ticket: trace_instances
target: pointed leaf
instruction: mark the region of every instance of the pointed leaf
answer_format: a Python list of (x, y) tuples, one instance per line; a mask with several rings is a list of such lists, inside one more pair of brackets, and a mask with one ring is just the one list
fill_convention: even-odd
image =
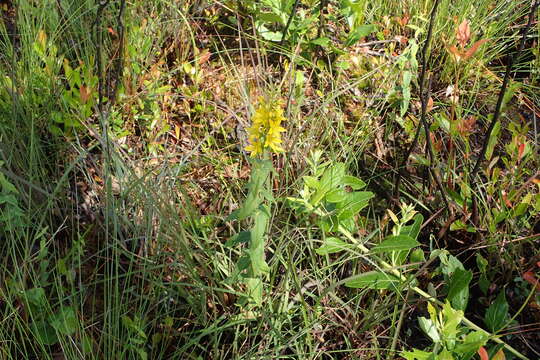
[(343, 179), (343, 185), (348, 186), (349, 186), (354, 190), (359, 190), (365, 187), (366, 183), (360, 179), (354, 176), (344, 176)]
[(481, 45), (488, 41), (488, 39), (483, 39), (476, 42), (465, 52), (464, 57), (466, 59), (467, 59), (473, 56)]
[(418, 242), (409, 236), (405, 235), (397, 235), (395, 236), (390, 236), (386, 238), (383, 242), (373, 248), (372, 251), (374, 253), (379, 253), (386, 252), (407, 250), (411, 249), (420, 245)]
[(347, 47), (353, 45), (357, 42), (362, 38), (370, 34), (375, 31), (376, 31), (376, 26), (371, 24), (369, 25), (362, 25), (358, 26), (353, 30), (350, 33), (345, 43), (346, 48)]
[(413, 349), (413, 351), (406, 351), (401, 353), (400, 355), (407, 360), (430, 360), (433, 356), (432, 352), (428, 352), (416, 349)]
[(434, 322), (430, 319), (428, 319), (424, 317), (419, 317), (419, 323), (420, 327), (424, 332), (427, 335), (431, 338), (433, 342), (440, 342), (441, 339), (438, 331)]
[(454, 308), (460, 310), (465, 310), (467, 305), (469, 294), (469, 284), (471, 280), (473, 275), (471, 271), (456, 268), (450, 279), (448, 294), (447, 298), (448, 298)]
[(339, 220), (345, 220), (357, 214), (364, 208), (369, 204), (369, 200), (374, 197), (374, 194), (371, 192), (362, 191), (364, 192), (356, 192), (348, 193), (347, 200), (340, 204), (340, 209), (338, 215)]
[(457, 344), (454, 350), (457, 353), (463, 354), (463, 360), (471, 359), (481, 346), (484, 346), (487, 342), (489, 338), (488, 334), (482, 331), (474, 331), (467, 334), (459, 344)]
[(502, 329), (505, 324), (508, 314), (508, 309), (509, 307), (505, 297), (505, 293), (503, 289), (498, 295), (496, 299), (488, 308), (486, 312), (484, 320), (488, 328), (491, 332), (495, 333)]
[(489, 356), (485, 348), (483, 346), (478, 349), (478, 353), (480, 357), (481, 360), (489, 360)]
[(229, 239), (225, 244), (226, 247), (232, 247), (240, 243), (246, 243), (250, 241), (251, 237), (251, 232), (249, 231), (241, 231), (240, 233), (236, 234)]
[(423, 215), (418, 213), (413, 217), (414, 223), (411, 225), (403, 226), (400, 232), (400, 235), (407, 235), (416, 240), (420, 232), (424, 219)]
[(315, 250), (316, 253), (320, 255), (325, 255), (334, 253), (342, 251), (348, 247), (352, 246), (351, 245), (340, 239), (335, 237), (327, 237), (319, 248)]
[(345, 286), (353, 288), (359, 288), (382, 289), (395, 289), (401, 283), (400, 279), (393, 275), (387, 273), (375, 271), (371, 271), (362, 274), (353, 278), (345, 283)]

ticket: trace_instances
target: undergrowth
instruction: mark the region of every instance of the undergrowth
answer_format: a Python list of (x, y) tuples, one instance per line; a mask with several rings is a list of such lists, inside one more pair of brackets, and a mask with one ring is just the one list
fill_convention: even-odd
[[(227, 359), (231, 358), (308, 359), (534, 359), (540, 357), (540, 270), (539, 85), (538, 10), (531, 1), (458, 0), (380, 1), (346, 0), (178, 1), (0, 0), (0, 359)], [(505, 91), (501, 91), (507, 66), (510, 80)]]

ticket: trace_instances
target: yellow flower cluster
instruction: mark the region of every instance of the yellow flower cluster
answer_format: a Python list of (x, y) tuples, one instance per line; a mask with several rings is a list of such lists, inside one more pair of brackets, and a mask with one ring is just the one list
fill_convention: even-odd
[(282, 140), (280, 134), (286, 130), (281, 126), (281, 122), (285, 120), (283, 113), (282, 103), (279, 101), (274, 101), (268, 102), (261, 98), (259, 100), (259, 105), (256, 109), (252, 119), (252, 126), (247, 129), (249, 144), (245, 149), (251, 153), (251, 158), (263, 153), (266, 148), (267, 148), (276, 153), (283, 152), (284, 150), (281, 146)]

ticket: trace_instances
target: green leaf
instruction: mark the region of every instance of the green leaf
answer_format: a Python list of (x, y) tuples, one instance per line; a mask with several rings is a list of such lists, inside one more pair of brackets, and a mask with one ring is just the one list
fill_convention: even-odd
[(272, 13), (260, 13), (258, 14), (257, 15), (257, 20), (260, 20), (261, 22), (268, 23), (277, 23), (281, 24), (283, 22), (282, 21), (281, 17), (276, 14)]
[(366, 183), (360, 179), (354, 176), (350, 176), (348, 175), (343, 177), (343, 185), (351, 187), (354, 190), (359, 190), (365, 187)]
[(438, 353), (436, 359), (439, 360), (455, 360), (451, 352), (444, 348), (443, 349), (439, 354)]
[(462, 220), (458, 219), (457, 218), (450, 226), (450, 231), (466, 230), (467, 228), (467, 226)]
[(428, 352), (416, 349), (413, 349), (413, 351), (409, 351), (401, 352), (400, 355), (407, 360), (429, 360), (434, 359), (434, 355), (430, 352)]
[(486, 275), (487, 274), (482, 273), (479, 278), (478, 283), (480, 289), (484, 295), (487, 295), (487, 293), (491, 284)]
[(310, 176), (303, 176), (304, 183), (310, 188), (312, 189), (316, 189), (316, 190), (320, 188), (320, 184), (318, 180), (314, 177)]
[(371, 24), (369, 25), (360, 25), (350, 32), (345, 44), (346, 47), (352, 46), (362, 38), (376, 31), (377, 29), (375, 25)]
[(232, 247), (238, 244), (242, 243), (246, 243), (250, 241), (251, 237), (251, 232), (249, 231), (241, 231), (240, 233), (236, 234), (228, 240), (225, 244), (226, 247)]
[(414, 221), (412, 225), (403, 226), (400, 232), (400, 235), (407, 235), (416, 240), (420, 232), (424, 219), (423, 215), (418, 213), (413, 218)]
[(463, 354), (462, 357), (463, 360), (467, 360), (471, 359), (480, 347), (485, 345), (489, 339), (489, 335), (482, 331), (475, 331), (467, 334), (460, 343), (455, 346), (454, 351), (457, 353)]
[(434, 253), (438, 255), (441, 262), (440, 268), (445, 275), (449, 276), (457, 270), (455, 269), (460, 269), (464, 270), (463, 264), (456, 257), (452, 255), (448, 255), (447, 251), (445, 250), (440, 251), (436, 249), (436, 250), (431, 252), (433, 257)]
[(70, 335), (74, 333), (77, 329), (79, 324), (77, 316), (73, 307), (62, 307), (59, 312), (49, 317), (49, 322), (52, 327), (59, 333), (63, 335)]
[(325, 255), (334, 253), (342, 251), (351, 245), (342, 240), (338, 238), (334, 237), (328, 237), (326, 238), (325, 238), (323, 243), (319, 248), (315, 250), (317, 254), (321, 255)]
[(272, 162), (268, 160), (252, 160), (252, 171), (249, 184), (248, 185), (248, 194), (244, 203), (240, 209), (234, 211), (227, 217), (226, 221), (235, 220), (242, 220), (254, 214), (263, 200), (264, 186), (265, 182), (273, 168)]
[(505, 297), (505, 292), (503, 289), (498, 295), (494, 302), (489, 306), (486, 312), (484, 319), (487, 326), (490, 331), (494, 333), (500, 331), (505, 324), (508, 314), (508, 309), (509, 307)]
[(345, 175), (345, 164), (341, 163), (337, 163), (332, 166), (326, 169), (323, 174), (320, 181), (318, 191), (314, 195), (310, 201), (312, 205), (316, 206), (325, 196), (329, 191), (338, 187), (342, 184), (342, 180)]
[(58, 338), (56, 333), (53, 327), (44, 320), (33, 322), (31, 324), (31, 328), (34, 335), (37, 339), (39, 343), (47, 345), (53, 345), (58, 342)]
[(0, 175), (0, 190), (1, 190), (8, 193), (13, 193), (17, 194), (19, 193), (15, 186), (5, 178), (5, 177), (1, 172)]
[(469, 294), (469, 284), (471, 280), (473, 275), (471, 271), (461, 269), (457, 268), (454, 272), (450, 279), (448, 294), (447, 298), (451, 303), (454, 308), (460, 310), (465, 310), (467, 305)]
[(389, 236), (379, 244), (372, 249), (372, 253), (379, 253), (396, 251), (409, 250), (421, 244), (409, 236), (405, 235), (396, 235), (394, 236)]
[(263, 301), (263, 283), (261, 279), (259, 278), (246, 278), (245, 280), (247, 287), (248, 296), (253, 303), (257, 306), (261, 306)]
[(495, 146), (498, 142), (498, 139), (500, 131), (501, 125), (500, 121), (497, 121), (488, 140), (488, 145), (486, 149), (486, 153), (485, 158), (488, 160), (490, 160), (492, 156)]
[(353, 192), (347, 194), (347, 200), (344, 202), (339, 204), (339, 209), (338, 216), (339, 220), (345, 220), (352, 217), (356, 215), (364, 208), (369, 204), (369, 200), (375, 196), (372, 192)]
[(259, 276), (269, 271), (269, 268), (265, 260), (265, 236), (270, 215), (265, 211), (258, 210), (254, 217), (254, 224), (251, 233), (250, 247), (248, 252), (250, 257), (253, 276)]
[(325, 200), (331, 203), (339, 203), (344, 201), (347, 199), (348, 195), (345, 191), (346, 190), (341, 189), (337, 188), (339, 189), (334, 189), (327, 193), (326, 197), (325, 195)]
[(345, 286), (352, 288), (359, 288), (382, 289), (396, 289), (401, 282), (399, 278), (391, 274), (375, 271), (370, 271), (354, 277), (346, 282), (345, 281)]
[(481, 273), (485, 273), (488, 265), (488, 261), (479, 253), (477, 253), (476, 256), (476, 260), (477, 266)]
[(47, 300), (44, 289), (40, 287), (36, 288), (33, 288), (25, 291), (25, 294), (27, 299), (30, 304), (34, 306), (38, 309), (43, 309), (47, 303)]
[(442, 338), (445, 339), (446, 344), (447, 348), (452, 349), (454, 348), (458, 331), (458, 327), (464, 317), (463, 311), (453, 309), (447, 300), (443, 306), (442, 312), (444, 319), (444, 323), (442, 329)]
[(424, 331), (425, 334), (431, 338), (433, 342), (440, 342), (441, 339), (435, 323), (430, 319), (428, 319), (424, 317), (419, 317), (418, 321), (419, 321), (420, 328)]
[(409, 106), (410, 101), (411, 97), (411, 90), (410, 85), (412, 77), (412, 73), (409, 71), (404, 71), (403, 75), (402, 92), (402, 99), (400, 107), (400, 116), (403, 117), (406, 113)]
[(314, 45), (318, 45), (322, 47), (327, 47), (330, 43), (330, 39), (326, 37), (321, 37), (310, 41), (310, 43)]
[(418, 263), (425, 262), (426, 259), (425, 258), (424, 251), (421, 249), (416, 249), (411, 253), (410, 257), (410, 261), (413, 263)]

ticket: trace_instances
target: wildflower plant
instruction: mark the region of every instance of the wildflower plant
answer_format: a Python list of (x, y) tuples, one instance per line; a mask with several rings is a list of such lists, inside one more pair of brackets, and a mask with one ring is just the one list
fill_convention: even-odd
[(249, 144), (245, 149), (251, 153), (252, 163), (251, 177), (248, 186), (248, 194), (242, 207), (234, 211), (228, 218), (229, 220), (248, 221), (250, 229), (246, 231), (241, 231), (230, 239), (227, 245), (232, 246), (242, 243), (247, 243), (246, 248), (237, 263), (236, 269), (231, 278), (232, 281), (243, 283), (246, 291), (245, 296), (241, 297), (239, 305), (246, 308), (248, 316), (253, 316), (256, 308), (262, 306), (263, 292), (263, 282), (269, 273), (269, 268), (265, 260), (265, 244), (270, 218), (271, 205), (274, 200), (270, 184), (270, 174), (274, 171), (272, 162), (269, 158), (271, 153), (283, 153), (281, 134), (285, 130), (281, 125), (285, 118), (283, 114), (282, 102), (278, 100), (267, 100), (261, 98), (252, 118), (252, 124), (247, 130), (249, 137)]
[(247, 129), (249, 144), (245, 149), (251, 153), (251, 157), (256, 157), (264, 154), (265, 150), (277, 153), (285, 151), (281, 146), (282, 142), (281, 133), (286, 130), (280, 125), (285, 119), (283, 113), (282, 102), (278, 100), (268, 101), (261, 97), (259, 100), (259, 105), (255, 111), (252, 121), (252, 125)]

